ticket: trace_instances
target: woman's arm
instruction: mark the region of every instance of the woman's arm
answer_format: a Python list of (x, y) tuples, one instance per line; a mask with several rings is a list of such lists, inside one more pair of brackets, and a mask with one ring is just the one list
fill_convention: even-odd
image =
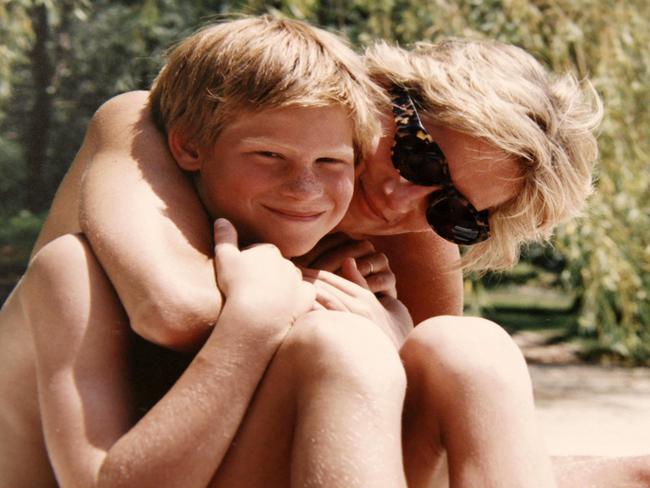
[(80, 208), (81, 227), (117, 292), (127, 312), (133, 329), (144, 338), (160, 345), (181, 350), (194, 350), (205, 340), (221, 309), (221, 296), (217, 289), (213, 266), (211, 224), (186, 174), (181, 171), (167, 149), (166, 140), (153, 124), (146, 106), (147, 92), (132, 92), (115, 97), (102, 106), (93, 117), (85, 144), (91, 144), (96, 148), (83, 177)]
[(386, 254), (396, 278), (398, 298), (407, 306), (415, 325), (428, 318), (440, 315), (463, 315), (463, 286), (462, 273), (459, 267), (460, 254), (457, 246), (444, 240), (431, 231), (390, 236), (373, 237), (371, 240), (377, 250)]

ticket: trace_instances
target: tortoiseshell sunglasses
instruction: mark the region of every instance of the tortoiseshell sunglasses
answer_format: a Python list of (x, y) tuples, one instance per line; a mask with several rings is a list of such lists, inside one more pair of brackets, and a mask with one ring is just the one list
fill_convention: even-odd
[(394, 86), (390, 91), (393, 107), (396, 129), (392, 151), (392, 162), (397, 171), (407, 180), (415, 184), (424, 186), (441, 185), (441, 189), (431, 194), (426, 214), (426, 219), (435, 232), (443, 238), (456, 244), (471, 245), (485, 240), (490, 236), (487, 210), (479, 211), (456, 189), (450, 177), (449, 168), (444, 155), (440, 148), (422, 124), (413, 99), (405, 88)]

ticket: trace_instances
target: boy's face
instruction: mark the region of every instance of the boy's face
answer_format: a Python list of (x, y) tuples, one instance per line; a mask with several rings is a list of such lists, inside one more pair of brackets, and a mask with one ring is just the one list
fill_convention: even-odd
[(227, 217), (238, 230), (242, 246), (257, 242), (274, 243), (286, 257), (292, 257), (306, 253), (341, 220), (346, 211), (352, 196), (354, 185), (354, 155), (352, 126), (345, 111), (339, 107), (291, 107), (243, 113), (223, 130), (212, 147), (197, 150), (200, 166), (197, 179), (197, 189), (212, 217)]

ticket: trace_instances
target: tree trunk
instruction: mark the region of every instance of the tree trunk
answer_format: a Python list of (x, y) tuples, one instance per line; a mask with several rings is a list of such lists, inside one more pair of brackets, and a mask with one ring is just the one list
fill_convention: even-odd
[(54, 72), (52, 63), (47, 50), (47, 42), (50, 36), (50, 28), (47, 9), (45, 5), (39, 5), (31, 10), (30, 14), (35, 35), (35, 41), (30, 54), (32, 75), (34, 86), (34, 100), (25, 136), (27, 173), (27, 207), (34, 212), (39, 212), (45, 209), (48, 203), (44, 185), (44, 177), (43, 173), (48, 145), (53, 106), (52, 81)]

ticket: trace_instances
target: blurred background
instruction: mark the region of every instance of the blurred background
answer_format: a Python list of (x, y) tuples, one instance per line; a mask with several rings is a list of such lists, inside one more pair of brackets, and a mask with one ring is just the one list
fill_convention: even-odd
[(552, 70), (590, 78), (605, 101), (606, 115), (599, 139), (602, 156), (597, 175), (597, 190), (583, 219), (560, 228), (553, 242), (524, 249), (522, 262), (510, 272), (466, 277), (465, 289), (468, 312), (490, 317), (525, 339), (530, 331), (536, 345), (562, 345), (557, 354), (569, 353), (573, 359), (611, 364), (650, 365), (650, 110), (650, 2), (639, 0), (608, 2), (601, 0), (331, 0), (226, 1), (186, 0), (0, 0), (0, 289), (3, 301), (25, 268), (29, 253), (54, 193), (82, 141), (86, 123), (100, 104), (116, 93), (148, 87), (159, 67), (164, 49), (210, 20), (234, 13), (269, 13), (303, 19), (345, 35), (359, 48), (378, 37), (407, 45), (418, 40), (437, 40), (444, 37), (494, 38), (515, 44), (529, 51)]

